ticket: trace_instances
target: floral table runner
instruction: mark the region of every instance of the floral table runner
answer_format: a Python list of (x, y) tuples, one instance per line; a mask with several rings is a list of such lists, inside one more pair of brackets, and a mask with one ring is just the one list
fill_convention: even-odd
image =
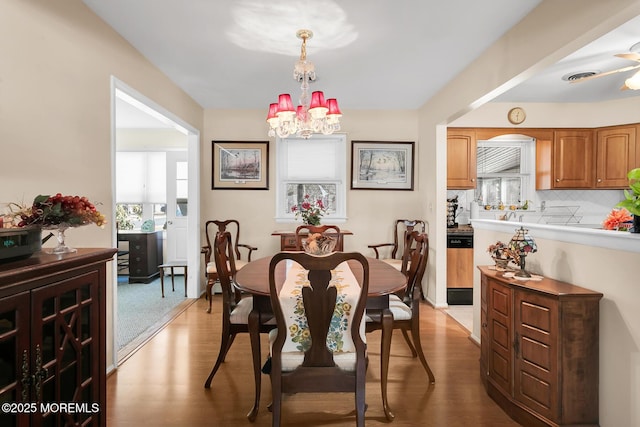
[[(308, 278), (308, 271), (294, 261), (287, 260), (287, 275), (279, 296), (281, 305), (288, 331), (287, 338), (284, 344), (283, 352), (306, 351), (310, 346), (310, 335), (304, 310), (302, 291), (302, 286), (310, 286)], [(351, 336), (351, 323), (353, 315), (353, 310), (360, 294), (360, 287), (347, 263), (343, 262), (333, 270), (330, 285), (336, 286), (337, 292), (336, 306), (334, 310), (326, 343), (328, 348), (333, 352), (351, 352), (355, 350)], [(365, 322), (363, 317), (360, 327), (360, 335), (365, 339)]]

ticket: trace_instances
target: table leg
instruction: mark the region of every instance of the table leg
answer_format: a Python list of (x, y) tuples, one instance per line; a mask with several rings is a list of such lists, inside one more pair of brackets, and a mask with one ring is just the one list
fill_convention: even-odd
[(185, 264), (184, 269), (184, 284), (185, 292), (184, 296), (187, 297), (187, 292), (188, 272), (187, 270), (188, 268)]
[(253, 361), (255, 388), (255, 397), (253, 407), (247, 415), (248, 420), (254, 422), (258, 414), (261, 388), (261, 368), (260, 364), (261, 360), (260, 341), (260, 335), (259, 331), (260, 327), (260, 312), (254, 309), (250, 313), (248, 319), (248, 327), (250, 336), (251, 348)]
[(391, 341), (393, 330), (393, 315), (389, 309), (387, 308), (382, 310), (382, 316), (381, 321), (382, 325), (381, 354), (381, 387), (383, 407), (387, 420), (392, 421), (395, 416), (391, 411), (388, 403), (387, 388), (389, 361)]
[(174, 266), (170, 267), (171, 273), (172, 287), (172, 291), (175, 292), (175, 288), (174, 275)]
[(164, 268), (162, 267), (161, 266), (159, 270), (160, 274), (161, 284), (162, 298), (164, 298), (165, 297), (164, 292)]

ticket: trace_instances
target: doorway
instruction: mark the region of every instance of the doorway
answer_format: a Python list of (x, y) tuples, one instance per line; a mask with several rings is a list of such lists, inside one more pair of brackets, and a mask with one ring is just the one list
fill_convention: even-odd
[[(123, 203), (129, 207), (135, 204), (136, 208), (125, 211), (134, 214), (126, 226), (136, 232), (162, 235), (161, 247), (156, 260), (146, 267), (157, 275), (142, 282), (149, 290), (149, 295), (122, 291), (122, 297), (135, 294), (137, 298), (149, 301), (162, 300), (158, 277), (158, 265), (165, 262), (178, 260), (186, 262), (189, 270), (195, 272), (200, 270), (199, 201), (199, 134), (197, 130), (117, 79), (112, 78), (112, 119), (113, 187), (114, 198), (112, 210), (116, 219), (115, 212)], [(111, 333), (115, 366), (127, 356), (120, 351), (119, 336), (131, 337), (128, 324), (137, 323), (136, 328), (140, 329), (139, 312), (134, 319), (120, 309), (133, 306), (128, 302), (119, 307), (119, 288), (125, 280), (115, 272), (114, 277)], [(149, 327), (144, 329), (144, 335), (151, 336), (176, 314), (166, 297), (162, 303), (146, 305), (142, 311)], [(176, 304), (182, 306), (182, 302), (193, 302), (201, 292), (197, 274), (188, 274), (187, 299), (183, 294), (185, 275), (176, 276), (176, 289), (181, 298)], [(124, 184), (118, 185), (119, 165), (124, 153), (124, 158), (137, 160), (135, 166), (128, 165), (125, 172), (129, 175)], [(120, 221), (114, 220), (112, 224), (114, 244), (118, 244), (118, 235), (122, 233)], [(159, 307), (162, 312), (150, 313), (149, 306)], [(126, 189), (127, 198), (123, 198), (121, 189)], [(171, 293), (171, 282), (170, 278), (167, 284)], [(136, 195), (135, 189), (142, 189)]]

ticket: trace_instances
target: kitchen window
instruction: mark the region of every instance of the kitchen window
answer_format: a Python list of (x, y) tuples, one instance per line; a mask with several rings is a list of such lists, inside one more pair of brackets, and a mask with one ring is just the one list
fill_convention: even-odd
[(322, 199), (323, 203), (327, 208), (324, 222), (344, 222), (346, 218), (346, 135), (314, 135), (308, 140), (300, 138), (277, 138), (276, 143), (277, 164), (276, 171), (276, 221), (281, 222), (295, 221), (295, 216), (290, 207), (298, 205), (306, 194), (310, 195), (312, 199)]
[(535, 181), (535, 140), (530, 138), (522, 139), (514, 139), (513, 136), (495, 138), (487, 141), (477, 141), (477, 176), (478, 182), (475, 199), (483, 205), (498, 206), (502, 204), (506, 206), (523, 204), (527, 200), (533, 198)]

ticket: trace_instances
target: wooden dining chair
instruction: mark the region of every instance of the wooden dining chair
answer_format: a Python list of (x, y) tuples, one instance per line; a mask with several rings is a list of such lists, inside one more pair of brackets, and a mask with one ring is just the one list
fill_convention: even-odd
[(339, 227), (335, 225), (322, 225), (316, 226), (304, 224), (297, 227), (295, 233), (296, 245), (296, 249), (300, 251), (303, 250), (302, 243), (303, 239), (312, 234), (318, 233), (332, 237), (336, 239), (335, 251), (344, 251), (343, 239), (343, 235), (341, 232)]
[[(210, 388), (213, 377), (224, 360), (235, 338), (237, 333), (249, 333), (248, 324), (248, 318), (253, 306), (253, 297), (242, 295), (235, 286), (232, 280), (236, 270), (234, 257), (235, 253), (232, 237), (228, 231), (217, 233), (212, 246), (212, 250), (222, 290), (222, 334), (219, 353), (216, 361), (205, 383), (205, 388)], [(260, 332), (268, 332), (275, 327), (275, 319), (272, 315), (260, 320)]]
[[(404, 338), (411, 350), (413, 357), (418, 357), (428, 375), (430, 382), (435, 384), (435, 377), (429, 366), (424, 354), (420, 338), (420, 321), (419, 317), (420, 307), (420, 291), (422, 279), (427, 265), (429, 249), (429, 242), (428, 235), (414, 230), (407, 235), (403, 259), (407, 259), (407, 286), (406, 291), (399, 294), (390, 294), (389, 299), (389, 308), (393, 316), (393, 329), (401, 330)], [(366, 321), (366, 332), (370, 332), (382, 329), (382, 312), (378, 310), (367, 310)]]
[[(252, 252), (258, 248), (247, 244), (239, 243), (240, 235), (240, 225), (238, 221), (233, 218), (228, 220), (210, 220), (205, 223), (205, 234), (207, 245), (202, 247), (202, 253), (204, 254), (206, 267), (205, 272), (207, 280), (206, 289), (206, 297), (209, 301), (207, 313), (211, 313), (212, 303), (212, 289), (214, 285), (219, 279), (219, 271), (216, 266), (216, 264), (212, 258), (213, 245), (212, 244), (213, 239), (217, 233), (222, 232), (229, 231), (232, 237), (232, 247), (234, 254), (236, 271), (240, 269), (247, 263), (251, 261)], [(240, 248), (246, 250), (246, 260), (242, 259)]]
[(402, 272), (402, 259), (404, 252), (404, 243), (408, 234), (415, 230), (425, 233), (426, 223), (421, 220), (415, 220), (397, 219), (394, 228), (393, 242), (369, 245), (367, 247), (374, 250), (376, 259), (381, 259), (391, 265)]
[[(358, 253), (335, 252), (325, 257), (318, 257), (304, 253), (280, 252), (272, 258), (269, 268), (269, 282), (271, 302), (278, 327), (269, 334), (271, 346), (271, 379), (273, 399), (272, 406), (272, 426), (280, 426), (283, 394), (300, 393), (348, 392), (355, 394), (356, 422), (357, 426), (364, 426), (365, 398), (365, 380), (367, 360), (362, 321), (367, 299), (369, 280), (369, 265), (365, 257)], [(275, 277), (276, 265), (289, 260), (298, 263), (308, 274), (291, 281), (295, 274), (288, 274), (286, 284), (277, 283)], [(347, 272), (331, 271), (347, 260), (356, 260), (362, 270), (361, 282), (350, 276), (351, 270)], [(352, 315), (348, 323), (337, 320), (335, 314), (340, 316), (348, 306)], [(340, 274), (340, 292), (334, 285), (334, 274)], [(336, 351), (337, 341), (344, 342), (343, 351)], [(286, 319), (283, 308), (293, 305)], [(336, 340), (336, 334), (343, 334), (347, 329), (350, 333), (350, 340), (345, 333)], [(336, 324), (344, 325), (344, 330), (336, 332)], [(292, 287), (290, 283), (297, 283), (302, 289)], [(293, 320), (288, 320), (291, 312), (295, 313)], [(354, 304), (350, 305), (344, 301), (354, 300)], [(345, 289), (347, 282), (352, 292)]]

